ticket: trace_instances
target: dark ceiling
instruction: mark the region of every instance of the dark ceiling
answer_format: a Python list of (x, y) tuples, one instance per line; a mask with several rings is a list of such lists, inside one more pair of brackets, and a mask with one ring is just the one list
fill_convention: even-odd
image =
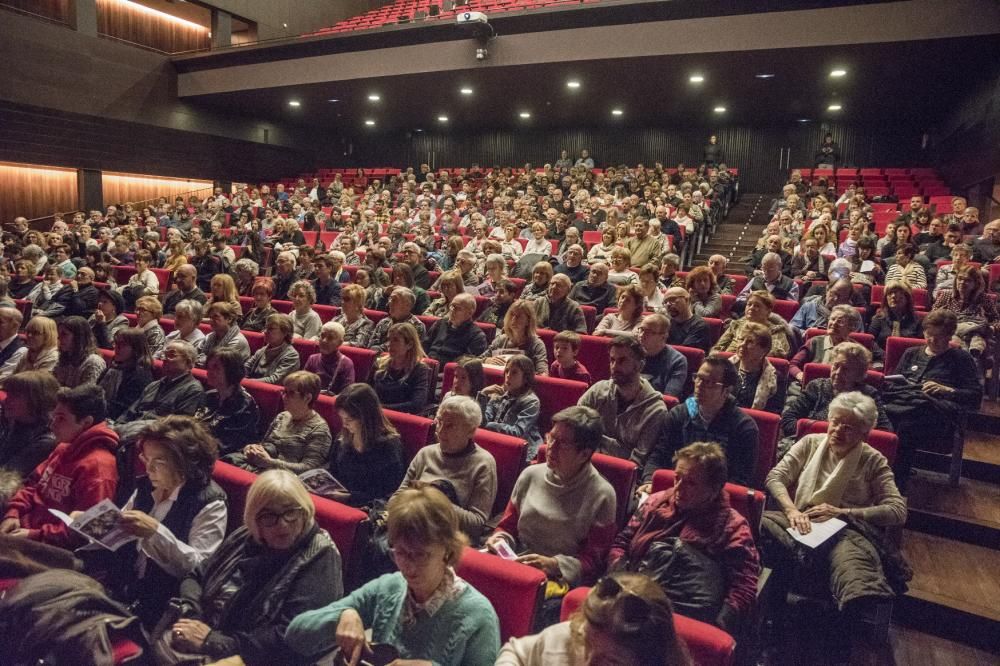
[[(362, 132), (500, 128), (602, 127), (616, 125), (654, 127), (677, 123), (709, 125), (775, 124), (804, 119), (893, 124), (930, 128), (979, 82), (989, 77), (999, 67), (1000, 35), (835, 47), (713, 53), (636, 59), (550, 63), (537, 66), (477, 69), (229, 93), (190, 98), (191, 102), (278, 122), (297, 124), (352, 135)], [(842, 78), (829, 77), (835, 67), (847, 70)], [(700, 85), (688, 82), (693, 73), (706, 78)], [(569, 79), (581, 82), (575, 91), (566, 86)], [(367, 100), (372, 92), (382, 97), (377, 103)], [(473, 89), (471, 96), (459, 93), (462, 86)], [(834, 103), (843, 106), (838, 112), (827, 110)], [(291, 108), (288, 101), (297, 99), (302, 106)], [(518, 117), (521, 111), (531, 113), (529, 120)], [(757, 79), (757, 74), (774, 74), (773, 78)], [(725, 113), (714, 113), (715, 106), (725, 106)], [(623, 112), (619, 117), (610, 113), (616, 108)], [(436, 120), (447, 115), (447, 124)]]

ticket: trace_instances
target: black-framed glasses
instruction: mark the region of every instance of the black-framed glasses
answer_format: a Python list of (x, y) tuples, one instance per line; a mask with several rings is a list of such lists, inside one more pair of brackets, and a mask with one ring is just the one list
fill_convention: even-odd
[(268, 511), (262, 511), (258, 513), (256, 517), (259, 526), (266, 527), (273, 527), (277, 525), (279, 520), (287, 525), (294, 525), (302, 516), (305, 510), (300, 507), (296, 507), (279, 513)]

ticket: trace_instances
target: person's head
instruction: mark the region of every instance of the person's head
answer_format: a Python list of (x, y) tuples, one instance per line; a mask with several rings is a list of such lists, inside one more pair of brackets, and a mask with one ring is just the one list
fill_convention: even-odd
[(709, 257), (708, 266), (716, 277), (717, 278), (724, 274), (728, 264), (728, 259), (723, 255), (716, 254)]
[(187, 337), (200, 324), (204, 310), (203, 306), (200, 302), (193, 299), (184, 299), (175, 306), (174, 316), (175, 328), (180, 332), (182, 337)]
[(949, 224), (944, 234), (944, 244), (949, 247), (953, 246), (961, 241), (962, 237), (962, 231), (960, 226), (956, 224)]
[(757, 290), (750, 293), (747, 299), (745, 314), (748, 320), (763, 323), (767, 321), (773, 311), (774, 303), (774, 297), (766, 290)]
[(23, 322), (23, 314), (16, 308), (5, 307), (0, 309), (0, 341), (16, 336)]
[(213, 332), (218, 336), (224, 336), (236, 322), (242, 313), (240, 305), (229, 301), (216, 301), (210, 304), (207, 312)]
[(670, 315), (671, 319), (683, 322), (688, 320), (692, 316), (690, 299), (690, 295), (687, 290), (682, 287), (670, 287), (664, 294), (664, 303), (668, 314)]
[(206, 362), (207, 383), (210, 388), (223, 392), (227, 392), (239, 386), (245, 375), (245, 364), (241, 354), (237, 349), (219, 346), (215, 348), (209, 355)]
[(26, 424), (46, 424), (56, 404), (57, 394), (61, 386), (50, 371), (30, 370), (11, 375), (4, 381), (4, 390), (7, 394), (4, 404), (4, 417), (15, 423)]
[(504, 371), (504, 378), (503, 387), (506, 392), (516, 396), (520, 396), (533, 390), (535, 383), (534, 361), (522, 354), (516, 354), (508, 359)]
[(57, 332), (60, 361), (74, 366), (79, 364), (90, 355), (96, 353), (96, 344), (92, 330), (87, 320), (82, 317), (76, 315), (67, 317), (59, 323)]
[(637, 238), (644, 239), (647, 235), (649, 231), (649, 220), (643, 217), (636, 217), (633, 223), (633, 232)]
[(579, 645), (586, 664), (613, 664), (621, 666), (663, 666), (686, 665), (692, 663), (674, 628), (672, 606), (661, 586), (645, 574), (618, 572), (601, 579), (591, 590), (581, 608), (571, 619), (571, 630), (574, 642)]
[(638, 382), (645, 362), (645, 354), (642, 346), (636, 338), (629, 336), (616, 336), (612, 341), (609, 348), (610, 370), (611, 378), (615, 385), (622, 388), (632, 387)]
[(941, 354), (949, 348), (952, 338), (957, 330), (958, 322), (957, 316), (953, 311), (942, 309), (933, 309), (923, 321), (924, 335), (927, 341), (927, 347), (935, 354)]
[(348, 284), (343, 287), (341, 294), (342, 302), (342, 307), (345, 311), (360, 312), (363, 310), (366, 298), (366, 293), (364, 288), (357, 284)]
[(963, 304), (975, 304), (981, 301), (984, 297), (986, 285), (982, 272), (972, 265), (967, 265), (957, 270), (953, 290), (955, 295)]
[(683, 511), (697, 510), (718, 501), (728, 477), (728, 469), (725, 453), (717, 443), (695, 442), (679, 450), (673, 455), (675, 477), (674, 490), (677, 506)]
[(268, 277), (263, 277), (255, 280), (251, 290), (251, 295), (254, 300), (254, 307), (260, 309), (264, 309), (270, 306), (274, 290), (274, 283), (272, 279)]
[(830, 377), (835, 393), (854, 390), (865, 382), (866, 374), (871, 362), (871, 352), (862, 345), (851, 341), (838, 343), (832, 350)]
[(724, 403), (731, 390), (739, 381), (737, 368), (728, 359), (714, 355), (706, 358), (694, 376), (694, 397), (700, 406), (710, 408), (718, 408)]
[(533, 266), (532, 273), (532, 282), (536, 288), (547, 288), (553, 276), (553, 266), (547, 261), (539, 261)]
[(511, 304), (504, 317), (503, 330), (509, 341), (518, 344), (525, 344), (536, 335), (537, 325), (537, 315), (535, 309), (530, 301), (518, 300)]
[(223, 301), (238, 302), (239, 296), (235, 282), (232, 276), (223, 272), (212, 277), (210, 285), (211, 291), (211, 296), (213, 301)]
[(859, 330), (861, 323), (861, 315), (853, 306), (845, 304), (841, 304), (833, 307), (828, 318), (827, 328), (831, 337), (837, 341), (844, 341), (848, 339), (851, 332)]
[(248, 490), (244, 512), (244, 523), (253, 540), (272, 550), (287, 551), (295, 545), (301, 536), (312, 528), (315, 518), (315, 506), (306, 488), (296, 475), (286, 470), (267, 470), (259, 475)]
[(959, 243), (952, 247), (950, 255), (953, 263), (953, 268), (957, 270), (965, 266), (968, 262), (970, 258), (971, 250), (969, 246), (963, 243)]
[(566, 274), (557, 274), (552, 277), (549, 283), (548, 290), (548, 297), (550, 301), (558, 303), (564, 300), (568, 295), (572, 287), (572, 281)]
[(737, 345), (737, 352), (741, 358), (753, 367), (760, 363), (770, 352), (773, 341), (769, 328), (761, 323), (749, 322), (742, 327)]
[(633, 284), (620, 289), (618, 295), (617, 306), (623, 319), (630, 321), (634, 321), (642, 316), (645, 298), (640, 287)]
[(410, 591), (418, 600), (425, 601), (439, 586), (448, 568), (456, 566), (468, 541), (459, 528), (457, 515), (453, 506), (444, 493), (431, 485), (425, 485), (418, 488), (410, 488), (396, 493), (387, 504), (387, 533), (393, 559), (405, 580)]
[(908, 313), (915, 316), (914, 305), (910, 288), (907, 283), (900, 281), (892, 281), (886, 284), (884, 293), (882, 311), (892, 311), (898, 316)]
[(571, 368), (576, 365), (577, 359), (582, 341), (580, 335), (574, 331), (565, 330), (557, 333), (553, 340), (553, 351), (555, 358), (563, 368)]
[(194, 366), (197, 359), (197, 351), (195, 347), (188, 342), (180, 340), (168, 342), (164, 349), (163, 356), (162, 374), (166, 377), (173, 378), (181, 376), (189, 372)]
[(346, 333), (345, 329), (341, 323), (333, 321), (327, 321), (321, 328), (319, 340), (319, 352), (325, 356), (332, 356), (338, 352), (343, 343)]
[(387, 349), (389, 359), (398, 361), (403, 368), (411, 369), (426, 356), (420, 340), (420, 336), (416, 328), (408, 321), (391, 325), (387, 333)]
[(448, 316), (449, 324), (453, 327), (458, 327), (473, 319), (476, 309), (476, 299), (470, 294), (463, 292), (455, 296), (449, 305)]
[(443, 452), (448, 453), (456, 453), (466, 449), (482, 419), (482, 411), (477, 401), (469, 397), (456, 395), (445, 398), (438, 407), (435, 422), (437, 438)]
[(616, 247), (611, 253), (611, 261), (613, 270), (619, 273), (623, 272), (629, 269), (631, 261), (631, 254), (629, 250), (623, 247)]
[(267, 317), (265, 321), (264, 334), (265, 344), (271, 348), (275, 348), (285, 344), (289, 344), (293, 341), (294, 328), (294, 324), (290, 316), (282, 313), (276, 313)]
[(220, 445), (209, 429), (199, 421), (187, 416), (169, 415), (151, 423), (139, 433), (140, 458), (154, 489), (170, 491), (187, 483), (197, 488), (203, 487), (210, 481), (213, 467), (219, 453)]
[(840, 278), (828, 286), (825, 296), (825, 303), (828, 309), (837, 305), (850, 303), (853, 287), (849, 278)]
[(768, 282), (774, 282), (781, 278), (783, 261), (780, 255), (773, 251), (768, 251), (763, 257), (761, 263), (761, 268), (764, 275), (764, 279)]
[(282, 397), (285, 410), (294, 414), (307, 412), (311, 408), (320, 394), (321, 386), (321, 380), (317, 374), (307, 371), (296, 371), (289, 374), (282, 383), (283, 388)]
[(296, 312), (303, 314), (310, 310), (316, 299), (316, 294), (313, 286), (308, 280), (299, 280), (293, 284), (289, 290), (289, 294), (293, 303)]
[(592, 287), (597, 287), (605, 285), (607, 282), (609, 270), (607, 265), (603, 262), (596, 262), (591, 265), (587, 277), (587, 284)]
[(874, 400), (860, 391), (851, 391), (837, 394), (831, 402), (828, 411), (827, 444), (836, 452), (844, 453), (860, 445), (866, 438), (876, 423), (878, 414)]
[(685, 285), (687, 289), (692, 295), (703, 298), (706, 298), (715, 292), (717, 283), (716, 276), (710, 267), (706, 266), (696, 266), (688, 274), (686, 278)]
[(456, 362), (452, 392), (457, 395), (475, 398), (485, 385), (485, 378), (482, 361), (478, 358), (473, 356), (462, 356)]
[(60, 388), (56, 396), (56, 404), (51, 413), (50, 427), (57, 440), (61, 442), (70, 442), (89, 428), (104, 421), (106, 417), (106, 403), (104, 391), (101, 387), (91, 384), (86, 384), (72, 388)]
[(590, 407), (580, 406), (571, 406), (556, 413), (552, 418), (552, 426), (546, 436), (546, 464), (562, 479), (571, 479), (590, 461), (593, 454), (599, 448), (604, 433), (601, 418), (598, 412)]
[(956, 196), (957, 197), (953, 197), (951, 204), (952, 210), (952, 214), (956, 216), (961, 216), (964, 212), (966, 208), (967, 204), (967, 200), (965, 198)]
[(135, 306), (135, 310), (137, 318), (137, 325), (143, 327), (152, 322), (158, 321), (163, 313), (163, 309), (159, 299), (154, 296), (143, 296), (136, 300)]
[(35, 316), (30, 319), (25, 329), (25, 339), (27, 348), (32, 352), (36, 353), (45, 350), (52, 349), (56, 349), (58, 345), (58, 335), (57, 326), (54, 320), (44, 316)]
[(197, 276), (197, 270), (192, 264), (184, 264), (175, 271), (174, 280), (177, 288), (182, 292), (187, 292), (195, 288)]
[(378, 437), (385, 434), (396, 435), (396, 430), (384, 413), (378, 396), (370, 385), (362, 383), (353, 383), (344, 388), (337, 396), (336, 407), (343, 427), (353, 438), (355, 443), (365, 448), (374, 444)]
[(912, 245), (901, 245), (896, 250), (895, 257), (896, 263), (902, 267), (907, 266), (914, 258), (916, 250)]
[(397, 287), (392, 290), (388, 300), (388, 314), (393, 321), (400, 322), (406, 320), (411, 316), (416, 299), (414, 292), (410, 289), (405, 287)]

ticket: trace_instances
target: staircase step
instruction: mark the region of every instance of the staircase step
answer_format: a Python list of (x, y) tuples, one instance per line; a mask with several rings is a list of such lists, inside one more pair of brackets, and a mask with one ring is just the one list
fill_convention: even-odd
[(963, 477), (957, 487), (952, 487), (946, 474), (916, 469), (911, 477), (907, 490), (908, 515), (907, 529), (957, 540), (970, 544), (1000, 550), (1000, 486)]

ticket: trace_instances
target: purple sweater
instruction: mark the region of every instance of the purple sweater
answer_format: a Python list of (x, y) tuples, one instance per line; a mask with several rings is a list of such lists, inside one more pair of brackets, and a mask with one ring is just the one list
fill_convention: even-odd
[(353, 361), (338, 351), (333, 356), (327, 357), (320, 353), (312, 354), (307, 360), (303, 369), (316, 374), (320, 376), (322, 389), (338, 395), (347, 385), (355, 382), (355, 371)]

